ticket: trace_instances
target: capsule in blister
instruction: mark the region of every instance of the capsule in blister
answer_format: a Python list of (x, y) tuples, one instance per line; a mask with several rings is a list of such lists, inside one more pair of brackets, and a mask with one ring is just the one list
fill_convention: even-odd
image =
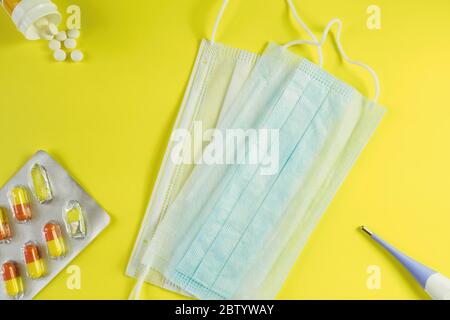
[(74, 200), (70, 200), (65, 206), (63, 212), (63, 216), (65, 223), (67, 232), (71, 238), (78, 239), (83, 239), (86, 237), (87, 231), (85, 218), (84, 211), (79, 202)]
[(31, 169), (31, 180), (35, 197), (41, 204), (49, 202), (53, 199), (53, 195), (50, 183), (46, 169), (40, 164), (36, 163)]
[(46, 268), (45, 263), (41, 254), (38, 244), (32, 241), (25, 243), (23, 248), (23, 252), (25, 264), (26, 264), (27, 274), (30, 279), (38, 279), (44, 277), (46, 273)]
[(58, 223), (54, 221), (51, 221), (45, 225), (43, 230), (44, 236), (46, 242), (48, 254), (50, 258), (55, 259), (63, 258), (67, 252), (67, 248), (65, 242), (61, 229)]
[(19, 299), (23, 297), (24, 291), (23, 281), (17, 263), (13, 261), (8, 261), (2, 265), (2, 276), (6, 295), (7, 294), (10, 298)]
[(29, 194), (28, 190), (23, 186), (15, 186), (10, 190), (9, 195), (9, 201), (11, 206), (11, 210), (13, 211), (15, 219), (20, 223), (25, 223), (29, 222), (32, 218), (32, 211)]
[(0, 207), (0, 243), (8, 243), (11, 241), (12, 235), (6, 208)]

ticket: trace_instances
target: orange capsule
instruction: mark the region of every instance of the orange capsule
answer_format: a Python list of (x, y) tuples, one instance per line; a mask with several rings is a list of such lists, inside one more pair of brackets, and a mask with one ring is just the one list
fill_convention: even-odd
[(9, 193), (9, 199), (12, 210), (16, 219), (20, 223), (25, 223), (29, 222), (32, 218), (32, 211), (29, 194), (28, 190), (23, 186), (15, 186)]
[(2, 265), (2, 274), (4, 285), (5, 291), (8, 296), (14, 299), (18, 299), (22, 297), (24, 293), (23, 281), (22, 280), (17, 263), (13, 261), (8, 261)]
[(51, 221), (44, 226), (44, 237), (46, 241), (48, 252), (49, 257), (55, 259), (64, 257), (66, 253), (67, 249), (65, 243), (60, 226), (57, 222)]
[(23, 253), (29, 278), (33, 279), (37, 279), (41, 278), (45, 275), (46, 271), (45, 264), (43, 259), (40, 253), (39, 247), (38, 247), (37, 243), (30, 241), (25, 244), (23, 248)]
[(10, 227), (6, 209), (2, 207), (0, 207), (0, 243), (9, 243), (11, 240), (12, 236), (11, 229)]

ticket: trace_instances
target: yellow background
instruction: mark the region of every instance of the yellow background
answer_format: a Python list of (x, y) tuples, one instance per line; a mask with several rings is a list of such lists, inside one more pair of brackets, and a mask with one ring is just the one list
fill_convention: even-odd
[[(45, 42), (27, 42), (16, 30), (6, 14), (0, 13), (0, 184), (6, 182), (37, 149), (45, 149), (69, 170), (111, 215), (112, 221), (108, 229), (73, 262), (82, 268), (82, 289), (74, 292), (66, 288), (67, 274), (62, 273), (39, 295), (38, 299), (122, 299), (127, 297), (134, 284), (124, 273), (197, 52), (200, 38), (209, 37), (221, 0), (130, 0), (126, 1), (92, 0), (56, 1), (62, 12), (70, 4), (79, 4), (82, 10), (82, 36), (79, 43), (86, 56), (84, 63), (54, 63)], [(344, 20), (343, 43), (349, 55), (366, 62), (378, 71), (382, 86), (381, 104), (388, 106), (388, 113), (316, 229), (279, 295), (283, 299), (349, 298), (364, 299), (423, 299), (427, 296), (393, 260), (356, 229), (361, 224), (367, 224), (386, 239), (416, 258), (450, 276), (449, 244), (450, 206), (450, 109), (449, 102), (450, 52), (448, 14), (450, 7), (449, 0), (412, 1), (408, 0), (296, 0), (301, 15), (318, 35), (331, 17), (340, 17)], [(306, 36), (293, 19), (284, 0), (231, 0), (218, 35), (218, 41), (255, 52), (261, 52), (268, 41), (285, 42)], [(359, 69), (343, 64), (337, 54), (332, 40), (326, 44), (326, 69), (367, 94), (373, 94), (371, 78)], [(382, 10), (382, 30), (369, 30), (366, 26), (367, 6), (377, 4)], [(381, 290), (367, 290), (368, 265), (378, 265), (381, 269)], [(143, 298), (154, 299), (180, 297), (148, 285), (143, 288)], [(295, 48), (296, 52), (316, 61), (316, 52), (312, 49)]]

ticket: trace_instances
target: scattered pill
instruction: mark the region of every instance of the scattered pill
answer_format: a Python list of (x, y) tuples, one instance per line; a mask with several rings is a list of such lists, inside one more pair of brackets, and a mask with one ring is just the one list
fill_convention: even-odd
[(37, 243), (30, 241), (25, 244), (23, 248), (24, 261), (26, 265), (28, 277), (31, 279), (38, 279), (44, 277), (46, 272), (46, 267), (38, 246)]
[(72, 200), (67, 203), (64, 209), (64, 219), (66, 226), (67, 232), (71, 238), (78, 239), (84, 239), (87, 233), (86, 226), (85, 216), (83, 210), (83, 209), (78, 201)]
[(65, 48), (69, 49), (73, 49), (76, 48), (77, 44), (76, 40), (72, 39), (66, 39), (64, 42), (64, 44)]
[(67, 56), (67, 55), (63, 50), (59, 49), (55, 51), (54, 52), (53, 56), (56, 61), (60, 61), (61, 62), (66, 60)]
[(75, 50), (71, 53), (71, 57), (72, 61), (77, 62), (79, 62), (83, 60), (84, 56), (84, 54), (79, 50)]
[(11, 241), (12, 235), (7, 214), (7, 212), (6, 208), (0, 207), (0, 243), (8, 243)]
[(45, 225), (43, 230), (44, 236), (47, 246), (48, 254), (50, 258), (55, 259), (61, 258), (65, 256), (67, 250), (61, 229), (58, 223), (54, 222), (50, 222)]
[(19, 271), (17, 263), (13, 261), (8, 261), (2, 265), (2, 276), (4, 284), (6, 294), (11, 298), (15, 299), (19, 299), (23, 297), (24, 289), (22, 278)]
[(60, 49), (61, 47), (61, 42), (57, 40), (53, 39), (49, 41), (49, 48), (54, 51)]
[(67, 39), (67, 35), (65, 31), (61, 31), (57, 33), (55, 37), (57, 39), (55, 40), (61, 41), (65, 41)]
[(77, 29), (71, 29), (67, 31), (67, 34), (68, 38), (73, 39), (78, 39), (80, 35), (80, 31)]
[(24, 186), (15, 186), (9, 193), (9, 198), (10, 204), (16, 220), (20, 223), (25, 223), (29, 222), (32, 218), (32, 211), (29, 194), (27, 190)]
[(54, 36), (58, 34), (59, 32), (58, 33), (58, 28), (55, 24), (51, 23), (48, 25), (48, 29), (51, 35), (52, 34)]
[(33, 166), (31, 170), (31, 179), (35, 196), (41, 204), (47, 203), (53, 199), (52, 189), (50, 183), (46, 169), (42, 166), (36, 163)]

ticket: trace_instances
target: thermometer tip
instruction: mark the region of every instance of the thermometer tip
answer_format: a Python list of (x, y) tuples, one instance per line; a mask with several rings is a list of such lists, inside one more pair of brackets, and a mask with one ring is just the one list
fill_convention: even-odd
[(362, 231), (366, 233), (370, 236), (374, 235), (373, 234), (369, 229), (366, 228), (368, 227), (362, 226), (360, 227)]

